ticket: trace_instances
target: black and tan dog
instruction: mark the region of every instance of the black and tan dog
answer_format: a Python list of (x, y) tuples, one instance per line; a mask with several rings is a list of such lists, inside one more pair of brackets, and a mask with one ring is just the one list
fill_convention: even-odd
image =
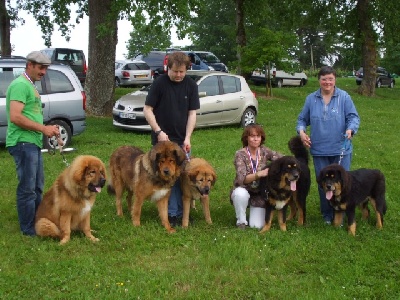
[(214, 169), (205, 159), (199, 158), (193, 158), (185, 163), (184, 169), (181, 175), (181, 186), (183, 197), (182, 199), (183, 203), (183, 210), (182, 227), (188, 227), (189, 219), (190, 207), (194, 207), (194, 200), (200, 199), (202, 206), (205, 219), (208, 224), (212, 224), (209, 206), (209, 194), (216, 181), (217, 177)]
[(97, 242), (99, 239), (93, 236), (90, 225), (90, 220), (91, 210), (93, 206), (97, 195), (105, 184), (106, 178), (106, 170), (104, 164), (99, 158), (89, 155), (80, 155), (74, 159), (70, 166), (61, 173), (50, 188), (45, 194), (40, 204), (36, 213), (35, 228), (37, 235), (51, 237), (60, 239), (60, 244), (66, 244), (70, 239), (71, 231), (75, 230), (82, 231), (92, 242)]
[(300, 168), (300, 177), (297, 181), (296, 189), (293, 193), (293, 201), (289, 201), (290, 209), (290, 214), (287, 220), (290, 220), (295, 217), (297, 212), (299, 212), (298, 219), (298, 224), (303, 226), (306, 222), (306, 199), (309, 193), (311, 184), (311, 178), (309, 166), (309, 154), (307, 148), (303, 144), (299, 136), (295, 136), (290, 139), (288, 143), (289, 150), (290, 150), (297, 160)]
[(376, 213), (376, 227), (380, 229), (383, 227), (383, 217), (387, 209), (385, 197), (385, 178), (382, 172), (376, 169), (360, 169), (352, 171), (347, 171), (341, 166), (337, 164), (332, 164), (322, 169), (317, 180), (318, 184), (326, 192), (326, 197), (335, 211), (334, 220), (334, 226), (341, 226), (343, 219), (343, 212), (345, 212), (348, 220), (348, 232), (354, 236), (356, 232), (355, 211), (357, 205), (362, 209), (362, 215), (364, 219), (368, 218), (370, 214), (367, 202), (371, 203)]
[(170, 225), (168, 218), (168, 202), (172, 187), (181, 173), (181, 166), (186, 157), (184, 152), (180, 146), (173, 142), (167, 141), (163, 142), (158, 142), (150, 151), (145, 153), (140, 148), (129, 146), (122, 146), (116, 149), (112, 154), (110, 158), (109, 165), (110, 181), (108, 185), (108, 193), (115, 193), (116, 199), (117, 215), (122, 215), (121, 199), (123, 195), (124, 191), (128, 191), (127, 200), (129, 209), (131, 213), (133, 226), (140, 226), (141, 211), (144, 200), (148, 198), (152, 201), (157, 203), (160, 218), (163, 225), (169, 233), (176, 232)]
[(276, 160), (271, 162), (267, 177), (260, 179), (260, 189), (266, 199), (266, 214), (265, 219), (266, 223), (259, 233), (267, 232), (271, 227), (274, 211), (278, 210), (278, 220), (281, 231), (286, 231), (286, 218), (287, 208), (290, 204), (291, 210), (291, 214), (288, 219), (294, 217), (299, 210), (298, 224), (303, 225), (306, 220), (306, 199), (309, 192), (311, 182), (310, 179), (310, 171), (308, 165), (308, 151), (302, 143), (300, 137), (297, 136), (290, 139), (288, 144), (290, 151), (296, 156), (284, 156)]

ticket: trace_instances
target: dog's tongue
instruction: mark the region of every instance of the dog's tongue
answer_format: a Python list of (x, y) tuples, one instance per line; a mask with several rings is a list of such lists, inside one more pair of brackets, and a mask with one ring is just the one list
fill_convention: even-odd
[(296, 191), (296, 181), (292, 181), (291, 180), (290, 185), (292, 191)]
[(99, 193), (100, 193), (102, 188), (100, 187), (96, 187), (96, 192)]
[(326, 195), (327, 200), (330, 200), (332, 198), (333, 194), (333, 192), (332, 191), (328, 191), (327, 190)]

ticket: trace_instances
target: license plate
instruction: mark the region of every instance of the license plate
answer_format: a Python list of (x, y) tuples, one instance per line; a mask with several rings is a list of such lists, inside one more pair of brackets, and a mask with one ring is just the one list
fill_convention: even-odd
[(146, 75), (135, 75), (136, 78), (145, 78), (148, 76)]
[(136, 119), (136, 114), (132, 113), (120, 113), (120, 118), (135, 119)]

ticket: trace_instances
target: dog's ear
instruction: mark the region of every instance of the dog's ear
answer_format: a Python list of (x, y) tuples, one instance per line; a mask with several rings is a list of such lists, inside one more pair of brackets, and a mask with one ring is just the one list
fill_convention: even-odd
[[(150, 161), (154, 162), (152, 164), (152, 166), (154, 173), (158, 173), (159, 169), (159, 162), (161, 155), (161, 154), (154, 151), (155, 152), (154, 154), (154, 158)], [(152, 153), (150, 153), (150, 158), (152, 158)]]
[(217, 179), (217, 176), (214, 170), (212, 170), (211, 175), (213, 178), (213, 179), (211, 183), (211, 184), (213, 187)]
[(195, 183), (197, 179), (197, 176), (198, 172), (192, 172), (188, 173), (188, 176), (191, 182)]
[(343, 194), (346, 194), (348, 190), (349, 192), (351, 189), (351, 177), (343, 167), (340, 167), (340, 174), (338, 174), (340, 177), (341, 182), (341, 186)]
[(186, 159), (186, 155), (184, 151), (181, 147), (176, 144), (175, 147), (174, 152), (173, 152), (176, 159), (176, 162), (178, 166), (181, 166)]

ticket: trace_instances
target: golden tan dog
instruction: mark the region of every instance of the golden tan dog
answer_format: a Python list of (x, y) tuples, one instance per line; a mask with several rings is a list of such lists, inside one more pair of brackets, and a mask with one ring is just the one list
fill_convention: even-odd
[(61, 239), (60, 244), (66, 244), (70, 239), (71, 230), (80, 230), (93, 242), (100, 240), (93, 236), (90, 227), (90, 213), (95, 201), (97, 193), (99, 193), (104, 185), (106, 180), (105, 169), (104, 163), (97, 157), (88, 155), (82, 155), (75, 158), (71, 165), (61, 173), (45, 195), (36, 212), (35, 226), (36, 234), (40, 236), (47, 236)]
[(182, 227), (188, 227), (189, 220), (190, 206), (194, 207), (194, 200), (200, 198), (205, 219), (208, 224), (212, 224), (209, 206), (209, 193), (217, 178), (214, 168), (205, 160), (201, 158), (192, 158), (190, 161), (186, 162), (181, 178), (181, 186), (183, 197), (182, 199), (183, 203), (183, 210)]
[[(175, 143), (170, 141), (156, 143), (149, 152), (145, 153), (137, 147), (127, 146), (123, 146), (116, 149), (111, 156), (109, 164), (110, 177), (110, 181), (108, 185), (108, 192), (116, 194), (116, 202), (117, 214), (121, 216), (122, 212), (121, 199), (123, 195), (124, 191), (128, 191), (127, 200), (129, 209), (131, 213), (133, 226), (140, 226), (141, 211), (144, 200), (147, 198), (157, 203), (159, 214), (162, 224), (168, 232), (175, 232), (168, 220), (168, 202), (172, 187), (179, 176), (181, 172), (181, 166), (185, 159), (185, 154), (181, 147)], [(134, 197), (132, 206), (132, 195)]]

